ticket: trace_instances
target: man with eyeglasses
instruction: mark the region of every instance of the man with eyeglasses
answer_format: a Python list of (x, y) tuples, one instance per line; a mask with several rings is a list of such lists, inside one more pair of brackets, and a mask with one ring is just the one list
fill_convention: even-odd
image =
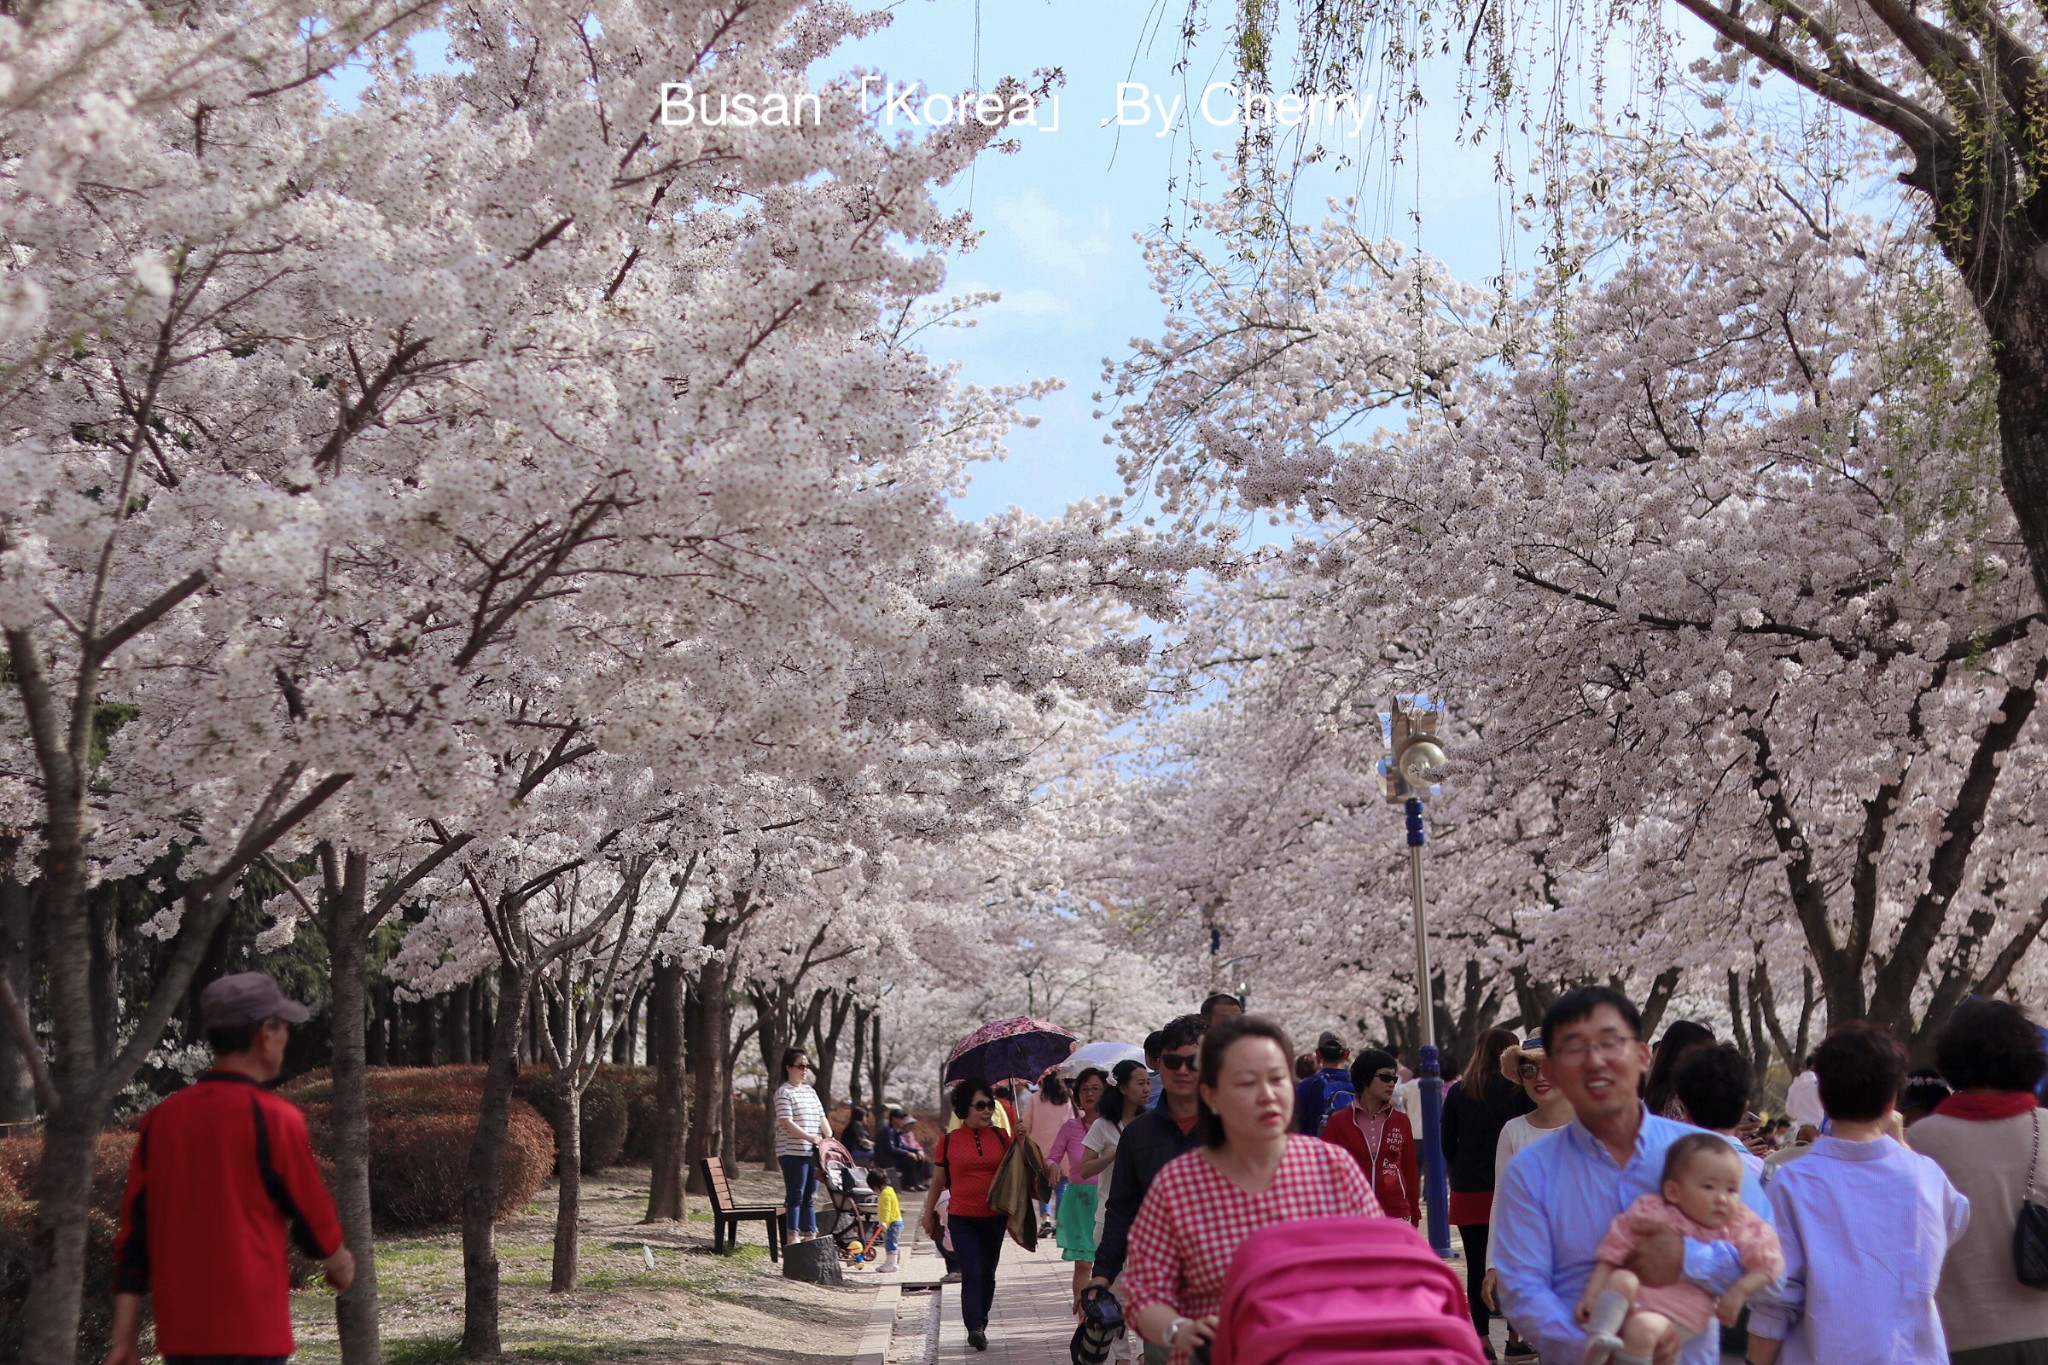
[[(1575, 1320), (1574, 1309), (1594, 1269), (1596, 1251), (1612, 1219), (1641, 1195), (1660, 1191), (1666, 1148), (1697, 1129), (1649, 1113), (1638, 1095), (1651, 1055), (1641, 1040), (1640, 1013), (1624, 995), (1606, 986), (1588, 986), (1562, 996), (1543, 1018), (1542, 1037), (1550, 1079), (1570, 1102), (1574, 1117), (1558, 1134), (1529, 1146), (1506, 1165), (1493, 1209), (1494, 1260), (1504, 1312), (1536, 1347), (1543, 1365), (1581, 1365), (1589, 1329)], [(1729, 1243), (1692, 1241), (1671, 1232), (1645, 1242), (1628, 1266), (1644, 1284), (1661, 1285), (1685, 1279), (1718, 1296), (1743, 1273), (1738, 1254)], [(1707, 1329), (1680, 1346), (1660, 1351), (1653, 1365), (1718, 1365), (1718, 1328), (1710, 1322)], [(1770, 1209), (1754, 1176), (1745, 1174), (1743, 1201), (1768, 1221)]]
[[(1178, 1016), (1161, 1031), (1158, 1061), (1162, 1098), (1155, 1107), (1140, 1115), (1122, 1134), (1112, 1168), (1111, 1188), (1089, 1285), (1110, 1285), (1122, 1271), (1130, 1227), (1155, 1178), (1168, 1162), (1197, 1146), (1196, 1127), (1200, 1044), (1207, 1025), (1199, 1014)], [(1147, 1342), (1145, 1360), (1163, 1365), (1169, 1355), (1164, 1347)]]

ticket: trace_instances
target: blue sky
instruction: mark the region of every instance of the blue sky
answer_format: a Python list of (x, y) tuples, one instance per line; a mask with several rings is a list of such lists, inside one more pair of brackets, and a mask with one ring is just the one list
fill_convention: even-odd
[[(1171, 136), (1161, 136), (1157, 109), (1139, 126), (1135, 103), (1123, 105), (1126, 126), (1101, 126), (1118, 114), (1119, 83), (1139, 84), (1167, 103), (1231, 75), (1203, 50), (1185, 76), (1176, 74), (1178, 6), (1165, 34), (1153, 34), (1157, 10), (1134, 0), (898, 0), (889, 29), (835, 54), (829, 66), (866, 68), (941, 92), (991, 87), (1002, 77), (1056, 66), (1065, 72), (1057, 131), (1019, 130), (1017, 153), (982, 157), (971, 182), (948, 188), (947, 207), (969, 207), (983, 235), (976, 249), (954, 261), (945, 292), (997, 289), (1004, 298), (982, 310), (975, 328), (925, 334), (933, 353), (961, 363), (967, 379), (985, 384), (1057, 377), (1069, 386), (1037, 405), (1041, 425), (1013, 433), (1008, 460), (979, 469), (961, 511), (975, 517), (1013, 504), (1039, 515), (1054, 515), (1075, 499), (1121, 490), (1106, 422), (1092, 418), (1104, 357), (1121, 357), (1134, 337), (1157, 335), (1163, 316), (1134, 237), (1179, 214), (1192, 166), (1214, 190), (1223, 182), (1209, 155), (1235, 146), (1228, 93), (1213, 95), (1207, 113), (1183, 107)], [(1432, 109), (1422, 117), (1415, 153), (1391, 172), (1373, 120), (1353, 139), (1347, 111), (1325, 140), (1357, 151), (1359, 166), (1351, 173), (1317, 170), (1297, 197), (1303, 215), (1321, 218), (1324, 197), (1356, 193), (1368, 208), (1368, 227), (1418, 240), (1409, 209), (1420, 208), (1420, 244), (1469, 277), (1485, 280), (1500, 272), (1502, 192), (1493, 177), (1490, 149), (1457, 145), (1452, 115)]]
[[(1218, 191), (1225, 181), (1215, 158), (1237, 145), (1228, 92), (1201, 99), (1210, 84), (1229, 80), (1222, 33), (1206, 34), (1185, 73), (1177, 73), (1179, 7), (1160, 0), (893, 0), (887, 29), (841, 49), (814, 69), (814, 81), (857, 67), (928, 93), (992, 88), (1001, 78), (1057, 67), (1065, 76), (1056, 107), (1017, 132), (1015, 154), (982, 156), (973, 173), (941, 194), (946, 209), (969, 208), (982, 236), (974, 249), (952, 261), (943, 295), (998, 291), (970, 328), (927, 329), (923, 344), (940, 359), (959, 362), (966, 380), (989, 385), (1058, 377), (1067, 387), (1032, 406), (1041, 424), (1013, 432), (1007, 461), (980, 466), (960, 512), (975, 518), (1014, 505), (1047, 517), (1076, 500), (1121, 491), (1107, 420), (1093, 418), (1105, 358), (1122, 358), (1134, 338), (1157, 336), (1164, 321), (1136, 237), (1185, 218), (1185, 197)], [(1484, 281), (1530, 260), (1529, 245), (1504, 226), (1509, 192), (1495, 180), (1493, 142), (1474, 145), (1459, 138), (1456, 58), (1425, 71), (1429, 102), (1410, 123), (1408, 148), (1398, 163), (1390, 157), (1377, 111), (1338, 111), (1324, 143), (1352, 157), (1352, 167), (1311, 167), (1297, 183), (1296, 217), (1320, 220), (1326, 198), (1356, 195), (1367, 232), (1392, 234), (1427, 251), (1469, 280)], [(1586, 107), (1590, 60), (1568, 77), (1562, 104), (1575, 112)], [(413, 41), (423, 67), (443, 61), (438, 33)], [(1626, 87), (1628, 54), (1610, 51), (1605, 66)], [(347, 71), (329, 89), (346, 103), (360, 79)], [(1169, 125), (1158, 106), (1137, 104), (1139, 88), (1177, 114)], [(1529, 159), (1526, 140), (1508, 159), (1520, 171)]]

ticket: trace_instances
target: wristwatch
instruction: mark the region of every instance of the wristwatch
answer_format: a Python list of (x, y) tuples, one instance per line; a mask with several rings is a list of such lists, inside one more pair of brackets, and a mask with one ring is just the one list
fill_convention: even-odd
[(1190, 1323), (1190, 1319), (1183, 1317), (1177, 1317), (1169, 1326), (1162, 1344), (1170, 1350), (1175, 1349), (1178, 1337), (1183, 1329)]

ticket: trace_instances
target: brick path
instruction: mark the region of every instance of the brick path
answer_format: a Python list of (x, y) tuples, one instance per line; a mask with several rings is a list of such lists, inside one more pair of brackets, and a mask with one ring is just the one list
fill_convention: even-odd
[[(977, 1361), (987, 1365), (1065, 1365), (1070, 1359), (1068, 1346), (1076, 1321), (1070, 1312), (1071, 1270), (1050, 1238), (1044, 1240), (1035, 1253), (1027, 1253), (1008, 1240), (1004, 1241), (988, 1335), (989, 1349), (978, 1353), (969, 1346), (960, 1317), (957, 1285), (945, 1285), (935, 1360), (941, 1362)], [(905, 1260), (906, 1282), (936, 1281), (944, 1271), (935, 1250), (916, 1234)], [(1497, 1351), (1506, 1345), (1505, 1324), (1496, 1316), (1491, 1337)], [(1740, 1365), (1740, 1356), (1723, 1356), (1723, 1365)], [(906, 1221), (915, 1228), (915, 1217), (906, 1206)], [(1452, 1262), (1461, 1277), (1463, 1262)]]
[[(1070, 1312), (1072, 1270), (1050, 1238), (1045, 1239), (1034, 1254), (1025, 1252), (1012, 1242), (1004, 1242), (988, 1332), (989, 1346), (986, 1352), (975, 1352), (968, 1344), (960, 1316), (957, 1285), (945, 1285), (936, 1355), (939, 1362), (975, 1361), (990, 1365), (1061, 1365), (1069, 1359), (1068, 1345), (1076, 1323)], [(914, 1263), (906, 1260), (907, 1280), (928, 1268), (935, 1277), (942, 1270), (928, 1245), (920, 1239), (913, 1248)]]

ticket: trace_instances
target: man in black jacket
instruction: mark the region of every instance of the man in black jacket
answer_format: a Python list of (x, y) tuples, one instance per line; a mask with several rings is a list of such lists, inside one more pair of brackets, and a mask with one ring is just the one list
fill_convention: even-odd
[(909, 1146), (905, 1135), (914, 1127), (914, 1121), (901, 1108), (893, 1108), (876, 1134), (874, 1164), (879, 1167), (896, 1169), (900, 1174), (901, 1188), (914, 1191), (927, 1188), (932, 1173), (930, 1164), (921, 1151)]
[[(1120, 1272), (1125, 1258), (1129, 1229), (1153, 1181), (1168, 1162), (1197, 1146), (1196, 1128), (1199, 1044), (1207, 1025), (1200, 1015), (1183, 1015), (1170, 1022), (1162, 1032), (1159, 1062), (1163, 1099), (1158, 1105), (1139, 1116), (1122, 1134), (1112, 1168), (1111, 1189), (1090, 1283), (1108, 1285)], [(1145, 1359), (1164, 1363), (1168, 1352), (1148, 1342)]]

